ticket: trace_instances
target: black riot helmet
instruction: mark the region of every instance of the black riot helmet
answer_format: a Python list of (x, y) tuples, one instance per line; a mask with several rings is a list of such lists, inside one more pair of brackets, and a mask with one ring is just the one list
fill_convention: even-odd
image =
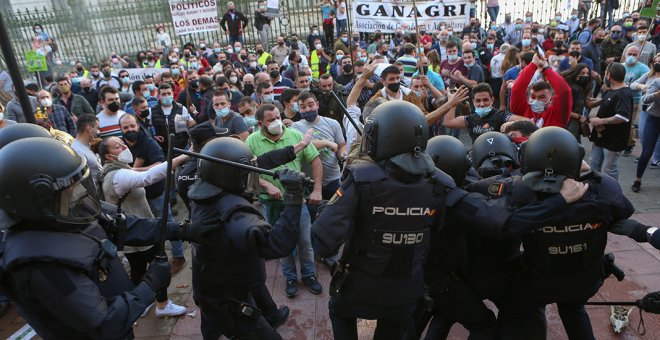
[[(75, 225), (88, 224), (97, 220), (100, 212), (100, 202), (85, 158), (80, 156), (70, 147), (52, 138), (26, 138), (10, 143), (0, 150), (0, 208), (13, 217), (21, 220), (46, 223), (59, 222), (66, 225)], [(53, 228), (60, 224), (52, 223)]]
[(568, 130), (558, 127), (544, 127), (531, 135), (527, 142), (521, 144), (521, 171), (523, 175), (523, 183), (534, 191), (556, 193), (560, 191), (563, 180), (567, 178), (576, 179), (580, 177), (580, 169), (585, 152), (583, 147)]
[(403, 101), (396, 100), (384, 103), (375, 108), (372, 113), (366, 120), (362, 140), (362, 151), (372, 158), (375, 161), (385, 160), (404, 153), (419, 152), (425, 150), (428, 139), (429, 129), (425, 118), (421, 110), (413, 104)]
[[(202, 159), (198, 160), (198, 169), (199, 179), (191, 189), (189, 193), (190, 199), (206, 199), (217, 195), (224, 191), (239, 195), (245, 194), (248, 190), (248, 179), (250, 172), (236, 167)], [(246, 144), (240, 140), (232, 137), (221, 137), (209, 141), (202, 149), (200, 153), (204, 155), (247, 165), (256, 165), (256, 158)]]
[(479, 136), (474, 142), (471, 156), (473, 169), (474, 167), (482, 177), (490, 177), (496, 174), (501, 174), (501, 169), (514, 168), (519, 168), (519, 163), (517, 147), (507, 136), (499, 132), (491, 131)]
[(0, 149), (6, 145), (14, 141), (25, 138), (38, 137), (53, 138), (49, 131), (39, 125), (27, 123), (19, 123), (17, 124), (9, 125), (1, 129), (0, 130)]
[(451, 177), (458, 186), (462, 186), (470, 166), (470, 162), (467, 156), (467, 150), (461, 141), (454, 137), (446, 135), (432, 137), (428, 142), (426, 151), (432, 159), (436, 167)]

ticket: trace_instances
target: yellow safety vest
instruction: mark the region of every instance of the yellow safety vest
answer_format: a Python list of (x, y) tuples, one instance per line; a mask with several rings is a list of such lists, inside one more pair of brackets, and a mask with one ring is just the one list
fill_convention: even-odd
[[(153, 68), (161, 68), (161, 63), (160, 59), (157, 59), (156, 63), (154, 64)], [(144, 61), (142, 67), (145, 68), (150, 68), (147, 63), (148, 62)]]
[[(319, 79), (320, 75), (320, 68), (319, 70), (320, 60), (316, 50), (315, 50), (311, 53), (310, 58), (310, 66), (312, 71), (312, 75), (313, 79)], [(326, 68), (326, 73), (329, 72), (329, 66), (331, 65), (327, 65)]]
[(268, 53), (264, 51), (258, 59), (258, 65), (261, 65), (265, 66), (269, 59), (272, 59), (272, 56)]

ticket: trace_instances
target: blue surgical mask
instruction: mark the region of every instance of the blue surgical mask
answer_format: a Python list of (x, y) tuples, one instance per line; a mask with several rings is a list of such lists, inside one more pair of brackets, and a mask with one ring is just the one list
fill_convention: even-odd
[(490, 29), (493, 30), (497, 30), (497, 26), (495, 25), (491, 25)]
[(180, 73), (179, 69), (172, 69), (172, 75), (176, 75), (175, 76), (180, 74)]
[(368, 59), (367, 57), (360, 57), (360, 61), (361, 60), (366, 63)]
[(127, 76), (122, 78), (122, 83), (125, 84), (129, 84), (130, 82), (130, 78)]
[(538, 100), (530, 100), (528, 103), (532, 111), (537, 114), (540, 114), (544, 112), (546, 108), (546, 103), (543, 102)]
[(447, 56), (449, 61), (456, 61), (458, 59), (458, 55), (456, 54), (452, 55), (449, 55)]
[(521, 42), (522, 46), (530, 46), (531, 44), (531, 39), (522, 39)]
[(228, 107), (227, 107), (220, 109), (216, 109), (215, 111), (217, 116), (221, 117), (222, 118), (226, 117), (230, 112), (230, 111)]
[(473, 63), (464, 63), (464, 66), (468, 68), (470, 68), (475, 65), (474, 61)]
[(161, 102), (163, 106), (172, 106), (173, 102), (173, 96), (165, 96), (161, 98)]
[(575, 14), (573, 14), (572, 16), (571, 14), (571, 19), (575, 20), (579, 17)]
[(475, 106), (475, 115), (476, 113), (479, 117), (483, 117), (485, 116), (492, 110), (492, 106), (485, 107), (481, 108)]
[(301, 111), (299, 111), (299, 106), (297, 102), (294, 102), (293, 107), (293, 109), (292, 110), (297, 113)]
[(252, 127), (257, 125), (257, 121), (255, 117), (256, 116), (248, 116), (244, 117), (244, 119), (245, 122), (248, 127)]
[(156, 88), (157, 87), (153, 84), (147, 84), (147, 87), (150, 92), (155, 90)]
[(494, 48), (494, 44), (487, 44), (487, 48), (490, 50), (493, 50)]
[(220, 48), (215, 48), (214, 47), (213, 52), (217, 54), (221, 52), (223, 50)]
[(349, 42), (348, 41), (348, 38), (346, 37), (342, 37), (342, 41), (345, 43)]
[(313, 82), (313, 78), (310, 74), (310, 76), (308, 76), (308, 80), (311, 85), (312, 80)]
[(301, 117), (306, 120), (306, 121), (311, 122), (315, 121), (318, 116), (318, 111), (316, 110), (312, 111), (306, 112), (301, 112)]
[(515, 24), (515, 29), (520, 30), (524, 27), (523, 26), (522, 24)]
[(241, 47), (235, 47), (235, 49), (234, 49), (236, 53), (239, 53), (241, 49)]
[(338, 61), (342, 59), (343, 57), (343, 55), (336, 55), (336, 60)]
[(471, 46), (474, 51), (477, 47), (477, 43), (476, 42), (472, 42), (471, 45)]
[(198, 63), (196, 62), (191, 62), (190, 64), (190, 68), (193, 69), (197, 69), (198, 67)]
[(637, 57), (630, 55), (626, 57), (626, 63), (630, 65), (637, 63), (638, 59)]

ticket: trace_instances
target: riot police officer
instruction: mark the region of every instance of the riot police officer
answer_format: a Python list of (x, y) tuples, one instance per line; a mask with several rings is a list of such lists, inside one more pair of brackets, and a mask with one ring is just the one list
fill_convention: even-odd
[[(0, 149), (0, 224), (4, 235), (0, 248), (3, 252), (1, 261), (2, 285), (23, 318), (45, 339), (74, 338), (118, 339), (132, 337), (132, 324), (155, 298), (155, 291), (166, 288), (170, 281), (169, 266), (166, 261), (153, 262), (140, 284), (135, 287), (130, 280), (116, 254), (116, 249), (99, 223), (101, 208), (86, 161), (68, 146), (52, 138), (24, 138), (10, 143)], [(160, 232), (152, 221), (146, 224), (139, 223), (127, 231), (126, 244), (139, 246), (158, 242)], [(142, 234), (133, 242), (134, 230)]]
[(516, 144), (511, 141), (509, 137), (499, 132), (491, 131), (479, 136), (474, 142), (471, 154), (472, 164), (473, 168), (478, 171), (479, 175), (483, 178), (493, 177), (498, 175), (506, 177), (517, 174), (519, 167), (518, 151)]
[(423, 294), (423, 268), (432, 240), (442, 228), (447, 207), (451, 207), (459, 220), (478, 221), (484, 230), (499, 235), (507, 235), (519, 228), (525, 228), (540, 220), (549, 221), (566, 203), (580, 197), (579, 193), (566, 199), (561, 196), (546, 203), (512, 211), (500, 208), (493, 209), (489, 202), (457, 188), (450, 176), (436, 169), (432, 160), (425, 151), (428, 137), (428, 128), (425, 117), (417, 107), (404, 101), (391, 101), (376, 107), (365, 123), (361, 148), (374, 162), (353, 163), (347, 167), (340, 187), (312, 227), (312, 236), (316, 252), (321, 257), (336, 254), (342, 243), (346, 242), (339, 265), (331, 280), (329, 310), (335, 339), (357, 339), (356, 318), (378, 319), (374, 339), (400, 339), (408, 327), (417, 302)]
[[(184, 238), (194, 241), (193, 248), (193, 290), (194, 298), (202, 313), (201, 328), (204, 339), (217, 339), (220, 335), (250, 339), (281, 339), (254, 304), (251, 291), (264, 285), (266, 276), (264, 259), (278, 258), (290, 254), (298, 240), (300, 211), (302, 203), (303, 176), (296, 171), (284, 170), (278, 176), (285, 189), (285, 207), (278, 222), (272, 227), (265, 221), (260, 211), (252, 205), (253, 195), (258, 194), (258, 175), (230, 166), (201, 159), (198, 165), (199, 178), (191, 188), (188, 195), (191, 200), (192, 223)], [(256, 159), (243, 141), (229, 137), (220, 137), (210, 141), (201, 149), (201, 154), (249, 165)]]
[(0, 130), (0, 150), (6, 145), (12, 142), (23, 138), (38, 137), (51, 138), (53, 137), (48, 130), (40, 126), (35, 124), (25, 123), (16, 123), (18, 124), (13, 124), (1, 129)]
[(537, 131), (521, 147), (521, 170), (523, 175), (512, 178), (502, 183), (503, 189), (512, 208), (516, 208), (527, 202), (548, 200), (550, 195), (560, 190), (562, 181), (566, 178), (581, 179), (588, 185), (588, 191), (579, 203), (569, 205), (561, 212), (558, 223), (540, 223), (527, 233), (521, 231), (524, 252), (522, 257), (524, 268), (515, 280), (509, 290), (510, 295), (499, 311), (501, 338), (512, 339), (544, 338), (546, 334), (521, 334), (521, 323), (525, 322), (530, 310), (552, 303), (557, 303), (559, 314), (570, 339), (594, 339), (588, 315), (584, 308), (584, 303), (597, 292), (605, 276), (603, 257), (607, 239), (607, 231), (613, 222), (627, 218), (634, 212), (633, 206), (623, 194), (619, 185), (613, 178), (595, 173), (579, 176), (584, 152), (583, 148), (567, 130), (556, 127), (547, 127)]
[[(425, 267), (425, 282), (429, 290), (429, 295), (433, 302), (433, 307), (431, 311), (425, 313), (421, 308), (425, 305), (419, 304), (415, 319), (415, 329), (410, 331), (408, 339), (419, 339), (430, 317), (433, 317), (427, 331), (425, 339), (446, 339), (453, 324), (458, 322), (470, 331), (470, 339), (493, 339), (495, 335), (496, 323), (495, 314), (482, 302), (483, 298), (467, 283), (466, 278), (469, 271), (468, 258), (468, 249), (464, 224), (457, 220), (450, 209), (447, 213), (445, 226), (439, 233), (439, 237), (433, 239), (433, 245)], [(455, 183), (461, 187), (464, 183), (469, 170), (477, 172), (472, 168), (467, 149), (460, 140), (451, 136), (437, 136), (429, 139), (426, 151), (433, 160), (436, 168), (451, 176)]]

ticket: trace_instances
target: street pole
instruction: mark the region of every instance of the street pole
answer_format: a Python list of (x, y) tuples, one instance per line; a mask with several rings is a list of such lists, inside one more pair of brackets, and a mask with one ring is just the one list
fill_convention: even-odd
[(35, 118), (23, 80), (16, 57), (14, 53), (4, 20), (4, 14), (0, 10), (0, 48), (6, 62), (7, 69), (10, 75), (15, 88), (15, 94), (22, 108), (26, 122), (36, 124)]

